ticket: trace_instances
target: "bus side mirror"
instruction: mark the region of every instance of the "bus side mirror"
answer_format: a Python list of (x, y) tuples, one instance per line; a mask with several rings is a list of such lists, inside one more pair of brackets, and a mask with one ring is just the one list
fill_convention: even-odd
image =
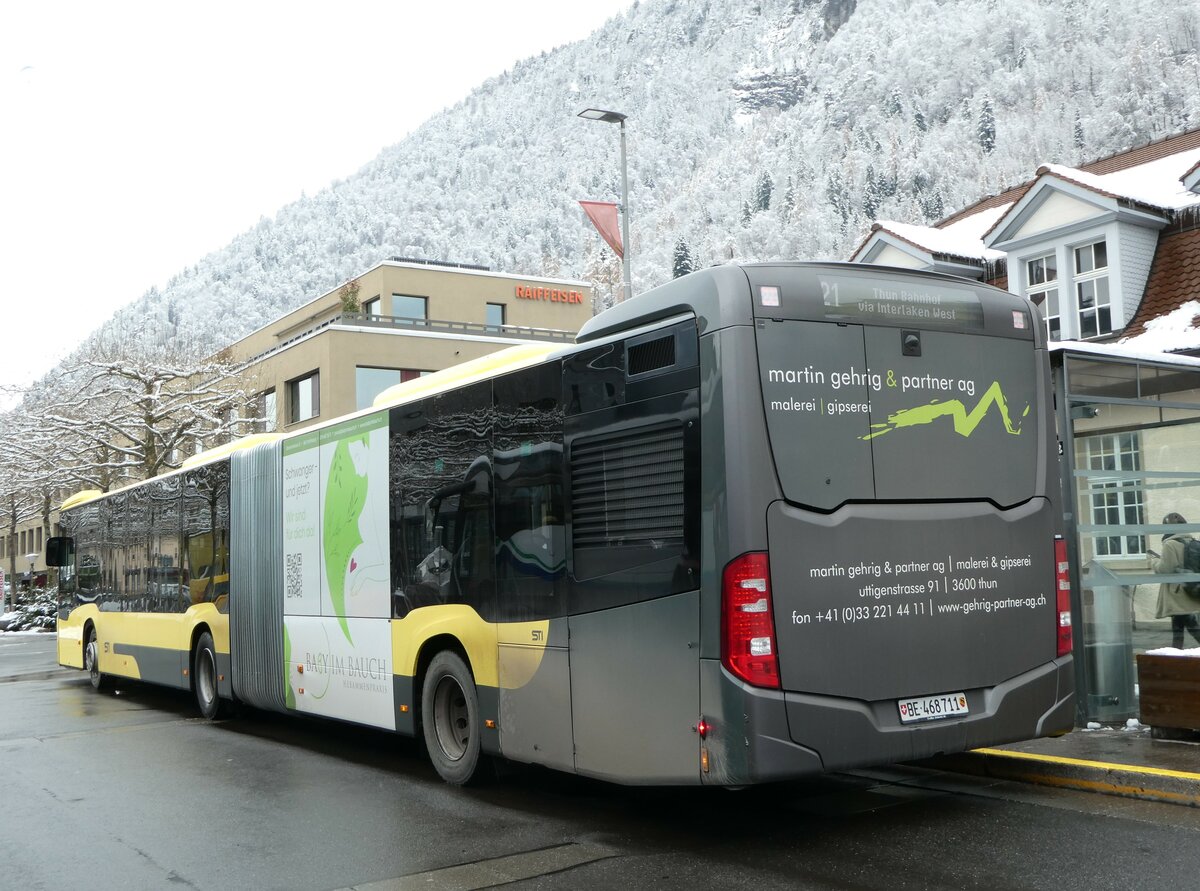
[(46, 566), (59, 567), (71, 565), (74, 561), (74, 540), (70, 537), (50, 537), (46, 545)]

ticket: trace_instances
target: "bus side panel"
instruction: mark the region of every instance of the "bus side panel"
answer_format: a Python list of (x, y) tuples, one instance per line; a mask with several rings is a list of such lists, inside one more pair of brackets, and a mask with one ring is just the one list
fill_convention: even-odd
[(97, 609), (90, 604), (73, 610), (65, 618), (61, 611), (57, 623), (57, 656), (59, 665), (80, 669), (84, 668), (83, 653), (83, 629), (88, 618), (96, 615)]
[(151, 682), (180, 689), (191, 689), (190, 670), (192, 639), (196, 626), (205, 625), (211, 633), (218, 662), (218, 673), (227, 675), (229, 646), (228, 617), (218, 611), (213, 604), (200, 604), (181, 614), (118, 612), (99, 612), (94, 619), (97, 635), (99, 666), (103, 673)]
[(576, 768), (579, 773), (624, 783), (696, 783), (700, 780), (699, 739), (696, 729), (699, 705), (699, 592), (692, 592), (570, 617), (571, 700), (576, 751)]
[(501, 753), (507, 758), (528, 763), (536, 763), (568, 771), (574, 771), (574, 752), (571, 722), (570, 666), (567, 645), (568, 630), (566, 618), (555, 618), (548, 621), (498, 624), (499, 719)]

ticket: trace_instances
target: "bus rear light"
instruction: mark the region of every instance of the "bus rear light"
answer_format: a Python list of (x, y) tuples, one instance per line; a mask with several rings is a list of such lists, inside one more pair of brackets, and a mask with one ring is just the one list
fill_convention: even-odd
[(771, 598), (768, 555), (764, 552), (752, 552), (737, 557), (724, 568), (722, 588), (722, 663), (733, 675), (752, 685), (778, 689), (780, 685)]
[(699, 736), (702, 740), (706, 738), (710, 727), (709, 723), (706, 720), (702, 719), (698, 722), (696, 729)]
[(1070, 654), (1073, 648), (1073, 640), (1069, 570), (1066, 542), (1062, 536), (1055, 536), (1054, 545), (1056, 602), (1056, 612), (1057, 656), (1061, 657)]

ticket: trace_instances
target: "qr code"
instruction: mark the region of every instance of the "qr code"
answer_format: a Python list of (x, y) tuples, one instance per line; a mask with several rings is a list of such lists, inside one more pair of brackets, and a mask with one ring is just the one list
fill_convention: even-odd
[(303, 591), (302, 561), (303, 555), (299, 553), (285, 555), (286, 575), (286, 598), (297, 598), (302, 597)]

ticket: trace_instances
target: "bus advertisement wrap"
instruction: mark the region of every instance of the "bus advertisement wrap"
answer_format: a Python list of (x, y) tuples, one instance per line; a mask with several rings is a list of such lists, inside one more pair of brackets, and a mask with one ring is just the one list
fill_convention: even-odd
[(391, 584), (388, 542), (388, 415), (380, 412), (288, 441), (283, 451), (284, 610), (288, 652), (288, 704), (298, 710), (391, 728), (395, 726), (390, 659), (389, 629)]
[[(758, 332), (764, 405), (772, 443), (776, 446), (777, 468), (790, 501), (830, 510), (849, 500), (884, 500), (980, 497), (1006, 506), (1025, 500), (1035, 492), (1039, 438), (1036, 391), (1039, 383), (1026, 341), (978, 335), (791, 321), (770, 323)], [(804, 461), (787, 457), (790, 443), (805, 443)], [(803, 364), (788, 360), (803, 355)]]
[[(337, 621), (322, 617), (284, 616), (285, 656), (287, 660), (287, 705), (305, 713), (352, 721), (388, 729), (395, 729), (390, 623), (383, 621), (351, 618)], [(342, 628), (344, 623), (355, 643), (350, 643)]]
[[(875, 700), (985, 687), (998, 684), (1040, 665), (1053, 646), (1055, 598), (1052, 567), (1053, 516), (1048, 502), (1037, 499), (1010, 513), (966, 503), (951, 512), (945, 506), (875, 505), (840, 511), (837, 519), (779, 505), (768, 516), (773, 576), (777, 579), (775, 615), (780, 642), (780, 670), (785, 689)], [(848, 658), (860, 668), (846, 671)]]

